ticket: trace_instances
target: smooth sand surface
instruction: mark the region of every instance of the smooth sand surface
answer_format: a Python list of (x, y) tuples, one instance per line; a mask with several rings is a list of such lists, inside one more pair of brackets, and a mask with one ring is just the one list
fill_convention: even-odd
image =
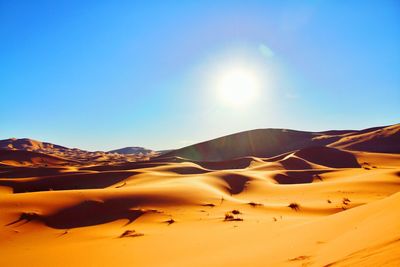
[(145, 162), (99, 165), (86, 163), (82, 165), (55, 157), (48, 160), (45, 167), (41, 161), (30, 161), (26, 154), (1, 159), (0, 188), (0, 266), (236, 266), (400, 266), (400, 154), (352, 151), (328, 147), (312, 147), (289, 152), (273, 158), (244, 157), (220, 162), (197, 162), (172, 157)]

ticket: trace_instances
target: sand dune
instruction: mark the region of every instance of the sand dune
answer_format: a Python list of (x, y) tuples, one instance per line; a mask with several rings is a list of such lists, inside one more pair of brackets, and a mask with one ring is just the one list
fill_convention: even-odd
[(137, 147), (131, 147), (114, 150), (109, 152), (97, 151), (93, 152), (74, 148), (69, 148), (51, 143), (43, 142), (27, 138), (18, 139), (14, 138), (9, 138), (11, 139), (0, 140), (0, 151), (8, 150), (9, 151), (23, 151), (39, 153), (48, 156), (52, 156), (61, 157), (68, 160), (77, 161), (88, 164), (92, 162), (99, 163), (97, 162), (102, 162), (106, 164), (112, 164), (147, 160), (152, 157), (159, 155), (157, 152)]
[(108, 152), (111, 153), (128, 154), (140, 154), (150, 156), (148, 155), (156, 154), (156, 152), (142, 147), (124, 147), (124, 148), (112, 150)]
[(400, 124), (384, 127), (377, 127), (358, 131), (352, 130), (340, 131), (310, 132), (298, 131), (283, 129), (260, 129), (233, 134), (193, 145), (169, 152), (160, 157), (167, 157), (176, 156), (194, 160), (199, 160), (220, 161), (249, 156), (262, 157), (271, 157), (288, 152), (314, 146), (328, 146), (346, 149), (374, 152), (395, 153), (400, 153)]
[(360, 131), (335, 131), (313, 133), (284, 130), (260, 130), (233, 135), (181, 149), (147, 161), (133, 162), (109, 158), (98, 161), (66, 158), (60, 156), (16, 149), (0, 150), (0, 224), (0, 266), (233, 266), (398, 266), (400, 262), (400, 218), (396, 212), (400, 207), (400, 154), (396, 152), (399, 125)]
[(334, 143), (330, 144), (330, 146), (345, 149), (364, 151), (374, 152), (395, 153), (400, 153), (400, 124), (389, 126), (389, 127), (374, 129), (371, 131), (363, 131), (359, 133), (343, 137)]

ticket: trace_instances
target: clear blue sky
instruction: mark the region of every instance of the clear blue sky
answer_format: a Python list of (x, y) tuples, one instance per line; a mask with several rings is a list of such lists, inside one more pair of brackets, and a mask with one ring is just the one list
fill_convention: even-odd
[[(0, 1), (0, 139), (26, 137), (89, 150), (104, 150), (137, 145), (155, 149), (175, 148), (235, 132), (257, 128), (287, 128), (305, 130), (354, 129), (398, 123), (400, 118), (400, 1), (160, 1)], [(266, 80), (256, 98), (245, 107), (225, 106), (218, 97), (211, 82), (218, 68), (228, 67), (232, 59), (249, 62), (258, 68)]]

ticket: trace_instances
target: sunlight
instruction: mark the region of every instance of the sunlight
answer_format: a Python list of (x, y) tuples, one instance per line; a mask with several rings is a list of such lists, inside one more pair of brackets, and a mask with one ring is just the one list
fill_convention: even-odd
[(221, 70), (221, 72), (217, 74), (216, 85), (216, 89), (219, 99), (225, 104), (232, 106), (244, 106), (249, 104), (254, 101), (262, 86), (261, 82), (261, 78), (259, 77), (258, 73), (254, 67), (243, 65), (237, 64)]

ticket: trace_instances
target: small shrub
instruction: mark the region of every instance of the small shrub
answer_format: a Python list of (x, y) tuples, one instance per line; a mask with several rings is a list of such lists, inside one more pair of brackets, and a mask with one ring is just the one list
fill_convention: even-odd
[(306, 260), (310, 258), (310, 256), (302, 255), (303, 256), (299, 256), (294, 258), (289, 259), (289, 261), (299, 261)]
[(233, 220), (234, 218), (234, 216), (228, 213), (226, 213), (225, 216), (225, 221)]
[(348, 202), (352, 202), (347, 198), (343, 198), (342, 204), (343, 202), (344, 205), (348, 205), (350, 203)]
[(175, 220), (171, 218), (172, 219), (170, 219), (164, 222), (167, 223), (169, 225), (175, 223), (176, 221)]
[(360, 165), (362, 165), (362, 169), (363, 168), (366, 170), (370, 170), (371, 169), (371, 165), (367, 162), (364, 162)]
[(296, 211), (298, 211), (300, 208), (299, 204), (293, 202), (289, 204), (288, 207)]
[(248, 204), (253, 207), (262, 206), (263, 206), (263, 204), (254, 202), (249, 202)]
[(243, 221), (243, 219), (238, 217), (234, 217), (236, 216), (230, 212), (226, 212), (228, 213), (225, 213), (225, 216), (224, 221)]
[(144, 234), (136, 232), (135, 230), (127, 230), (123, 232), (119, 237), (119, 238), (128, 237), (134, 237), (143, 236)]
[(59, 235), (61, 236), (65, 235), (69, 233), (68, 230), (64, 230), (64, 232)]

